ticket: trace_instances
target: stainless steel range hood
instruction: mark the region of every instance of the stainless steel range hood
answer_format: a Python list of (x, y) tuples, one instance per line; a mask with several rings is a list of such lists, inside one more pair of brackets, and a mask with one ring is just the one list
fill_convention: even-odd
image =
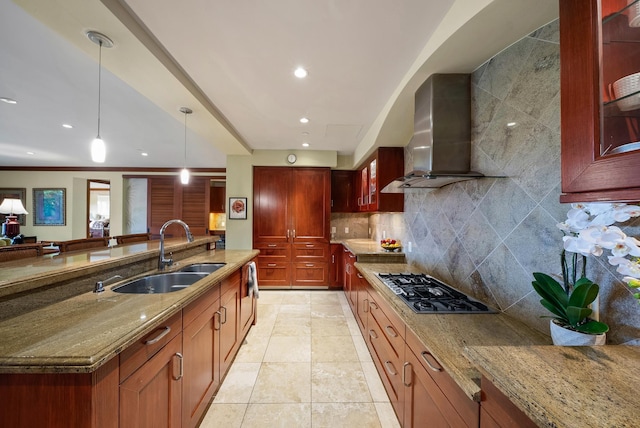
[(471, 98), (469, 74), (432, 74), (415, 93), (414, 134), (407, 147), (413, 160), (413, 168), (407, 173), (383, 188), (382, 193), (396, 193), (408, 188), (436, 188), (461, 181), (484, 177), (481, 173), (470, 171), (471, 129)]

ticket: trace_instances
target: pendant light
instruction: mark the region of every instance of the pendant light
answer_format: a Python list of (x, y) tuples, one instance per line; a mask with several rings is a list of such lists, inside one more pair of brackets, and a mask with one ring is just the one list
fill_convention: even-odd
[(106, 147), (104, 142), (100, 136), (100, 119), (101, 97), (101, 57), (102, 47), (111, 48), (113, 45), (113, 41), (103, 34), (93, 31), (87, 31), (87, 36), (91, 41), (99, 45), (99, 60), (98, 83), (98, 110), (97, 131), (97, 135), (91, 144), (91, 154), (93, 162), (98, 163), (104, 163), (106, 156)]
[(185, 185), (189, 183), (190, 173), (186, 166), (187, 136), (187, 115), (192, 113), (192, 109), (185, 107), (181, 107), (179, 111), (185, 115), (184, 122), (184, 167), (180, 173), (180, 179), (182, 184)]

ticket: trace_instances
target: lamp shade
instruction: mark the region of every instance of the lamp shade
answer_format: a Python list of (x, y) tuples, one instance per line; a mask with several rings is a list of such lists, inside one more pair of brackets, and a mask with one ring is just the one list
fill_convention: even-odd
[(24, 207), (21, 200), (19, 199), (5, 198), (0, 206), (0, 213), (5, 214), (9, 214), (13, 215), (20, 214), (29, 214)]

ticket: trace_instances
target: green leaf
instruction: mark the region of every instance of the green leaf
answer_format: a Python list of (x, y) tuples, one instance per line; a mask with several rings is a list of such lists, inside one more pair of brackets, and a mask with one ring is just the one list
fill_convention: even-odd
[(579, 325), (575, 327), (577, 331), (584, 333), (591, 334), (599, 334), (607, 332), (609, 328), (607, 324), (597, 321), (593, 320), (589, 320), (587, 323)]
[(580, 307), (574, 306), (569, 306), (566, 308), (567, 316), (570, 326), (577, 327), (579, 323), (586, 319), (593, 311), (589, 308)]
[(557, 316), (557, 318), (563, 321), (563, 322), (568, 323), (568, 318), (566, 312), (560, 308), (548, 301), (544, 299), (540, 300), (541, 305), (551, 312), (552, 313)]
[(598, 284), (596, 284), (585, 278), (581, 278), (576, 284), (574, 290), (569, 299), (569, 305), (579, 307), (586, 307), (594, 301), (597, 297), (599, 290)]
[(568, 298), (565, 291), (557, 281), (545, 273), (534, 272), (533, 275), (536, 280), (531, 283), (535, 291), (550, 305), (556, 309), (552, 310), (548, 305), (543, 304), (543, 306), (564, 319), (566, 319), (565, 309), (568, 303)]

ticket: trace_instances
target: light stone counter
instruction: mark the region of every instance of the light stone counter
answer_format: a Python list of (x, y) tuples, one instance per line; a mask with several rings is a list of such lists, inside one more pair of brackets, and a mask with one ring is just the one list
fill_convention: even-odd
[(356, 267), (379, 294), (384, 297), (391, 307), (410, 329), (431, 352), (447, 372), (471, 400), (480, 401), (480, 373), (464, 355), (464, 349), (469, 346), (526, 346), (551, 344), (549, 337), (504, 314), (416, 314), (397, 296), (376, 277), (377, 272), (410, 272), (421, 273), (424, 272), (404, 263), (356, 263)]
[(378, 263), (405, 263), (405, 256), (403, 252), (390, 252), (385, 250), (381, 247), (379, 242), (369, 239), (348, 239), (340, 242), (345, 248), (357, 256), (357, 262)]
[(537, 346), (523, 347), (495, 346), (474, 346), (465, 350), (469, 358), (491, 382), (540, 427), (617, 427), (637, 427), (640, 423), (640, 408), (638, 401), (640, 347), (606, 345), (608, 346), (582, 347)]
[[(258, 250), (229, 250), (203, 251), (201, 246), (197, 254), (180, 261), (169, 270), (175, 270), (189, 263), (208, 262), (218, 262), (227, 263), (224, 267), (182, 290), (164, 294), (122, 294), (113, 292), (111, 283), (102, 294), (89, 291), (59, 300), (55, 300), (55, 287), (48, 293), (29, 293), (0, 303), (22, 309), (0, 319), (0, 373), (27, 373), (92, 372), (117, 354), (206, 292), (258, 254)], [(77, 271), (97, 269), (107, 269), (141, 255), (158, 254), (158, 250), (146, 249), (158, 244), (152, 242), (112, 248), (97, 256), (95, 250), (66, 257), (60, 269), (53, 269), (55, 258), (48, 262), (43, 260), (41, 265), (34, 264), (31, 278), (45, 280), (47, 269), (62, 277), (66, 268), (69, 275)], [(182, 243), (167, 246), (167, 251), (181, 248)], [(52, 300), (44, 304), (40, 301), (45, 294)], [(133, 248), (140, 245), (144, 246), (141, 253)]]

